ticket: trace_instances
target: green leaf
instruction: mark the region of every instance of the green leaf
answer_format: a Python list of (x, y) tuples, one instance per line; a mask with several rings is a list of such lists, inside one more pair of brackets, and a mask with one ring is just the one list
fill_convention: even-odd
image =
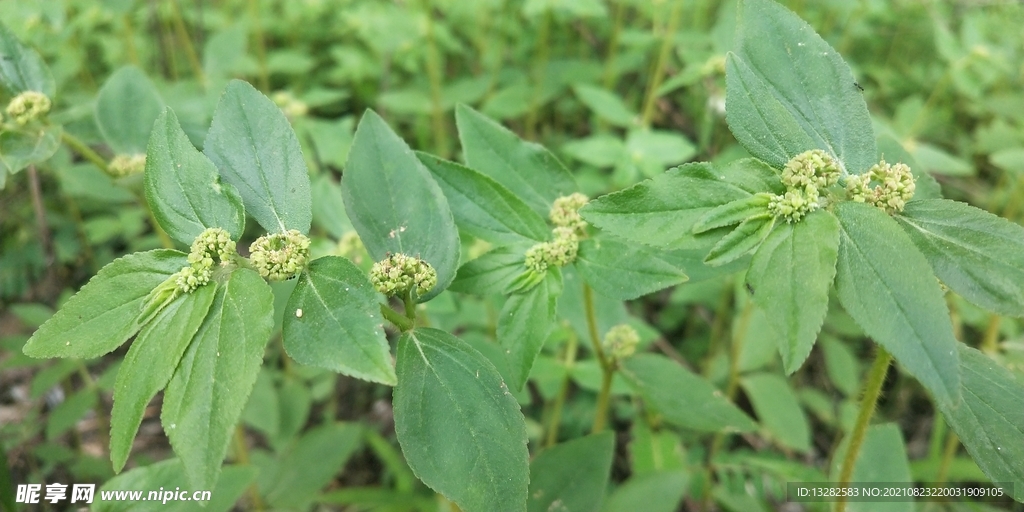
[(323, 173), (314, 180), (312, 191), (312, 200), (313, 222), (336, 239), (340, 239), (348, 232), (353, 230), (351, 222), (347, 216), (342, 192), (339, 183), (328, 173)]
[(780, 376), (767, 373), (758, 373), (742, 377), (741, 383), (745, 393), (751, 402), (760, 422), (771, 436), (784, 446), (802, 452), (810, 451), (811, 433), (809, 423), (790, 385)]
[(1024, 228), (1005, 219), (964, 203), (942, 199), (930, 199), (908, 203), (903, 213), (894, 217), (929, 262), (937, 277), (945, 284), (968, 300), (982, 307), (1009, 316), (1024, 316)]
[(602, 119), (616, 126), (626, 127), (636, 125), (638, 117), (637, 113), (628, 108), (616, 94), (603, 88), (587, 84), (577, 84), (573, 88), (579, 100)]
[(466, 343), (443, 331), (419, 328), (403, 334), (399, 341), (397, 360), (398, 383), (393, 397), (396, 434), (411, 469), (422, 481), (454, 502), (465, 512), (484, 512), (525, 511), (529, 476), (526, 426), (517, 402), (508, 391), (497, 370), (484, 356), (468, 347)]
[(55, 93), (55, 81), (48, 67), (36, 51), (23, 45), (7, 27), (4, 23), (0, 22), (0, 80), (13, 97), (25, 91), (36, 91), (41, 92), (52, 99)]
[(525, 270), (525, 252), (531, 247), (527, 245), (513, 245), (493, 249), (474, 259), (462, 265), (459, 269), (455, 279), (449, 288), (453, 291), (480, 295), (503, 294), (512, 284)]
[(978, 350), (959, 343), (963, 401), (958, 407), (951, 407), (947, 404), (939, 404), (944, 416), (976, 463), (993, 482), (1013, 482), (1012, 489), (1006, 489), (1016, 501), (1024, 501), (1024, 378), (1006, 369)]
[(457, 225), (466, 232), (483, 240), (500, 245), (512, 243), (547, 241), (550, 237), (550, 229), (545, 220), (521, 200), (488, 176), (469, 168), (419, 151), (416, 155), (431, 173), (447, 198)]
[(117, 348), (141, 328), (137, 321), (148, 294), (156, 287), (187, 264), (185, 255), (177, 251), (167, 250), (156, 250), (129, 255), (115, 260), (104, 267), (52, 317), (33, 334), (23, 349), (26, 355), (37, 358), (61, 357), (86, 359), (101, 356)]
[(714, 266), (720, 266), (734, 261), (752, 252), (768, 237), (776, 223), (776, 219), (765, 214), (761, 216), (748, 218), (717, 242), (708, 253), (704, 260), (707, 265)]
[(377, 293), (363, 272), (346, 258), (327, 256), (313, 261), (301, 275), (285, 309), (283, 328), (284, 347), (290, 356), (299, 363), (328, 369), (361, 379), (391, 385), (396, 383), (388, 342), (384, 332)]
[(673, 263), (672, 258), (664, 256), (663, 251), (625, 242), (609, 237), (599, 237), (581, 240), (575, 265), (583, 279), (596, 291), (609, 297), (621, 300), (630, 300), (684, 282), (688, 279), (682, 268)]
[[(905, 445), (898, 425), (893, 423), (869, 426), (866, 433), (851, 476), (851, 483), (913, 483), (913, 478), (911, 474)], [(847, 509), (851, 512), (912, 512), (916, 510), (912, 501), (894, 501), (884, 502), (852, 501), (847, 504)], [(832, 480), (836, 481), (849, 444), (849, 435), (840, 444), (832, 458), (833, 462)]]
[(226, 230), (234, 241), (241, 236), (245, 222), (244, 210), (241, 197), (231, 184), (221, 182), (217, 169), (207, 157), (194, 148), (179, 124), (174, 112), (167, 108), (152, 125), (153, 131), (148, 147), (144, 177), (145, 193), (154, 215), (169, 236), (188, 246), (207, 228), (221, 228)]
[(749, 197), (751, 193), (719, 176), (711, 164), (702, 162), (684, 165), (639, 183), (630, 188), (594, 199), (579, 211), (586, 221), (623, 239), (659, 247), (679, 248), (695, 244), (696, 239), (692, 232), (694, 223), (711, 209), (738, 199)]
[(780, 169), (792, 157), (811, 149), (823, 149), (838, 159), (847, 171), (854, 174), (863, 172), (876, 162), (876, 149), (870, 117), (863, 96), (857, 88), (850, 70), (839, 54), (806, 23), (791, 11), (771, 0), (746, 0), (740, 4), (736, 54), (729, 54), (726, 65), (727, 101), (727, 122), (736, 139), (753, 155)]
[(641, 510), (645, 512), (673, 512), (677, 510), (681, 501), (686, 493), (689, 480), (688, 475), (682, 471), (663, 471), (634, 476), (619, 487), (612, 493), (602, 511), (607, 512), (635, 512)]
[(841, 303), (866, 334), (892, 354), (897, 361), (926, 387), (938, 402), (956, 404), (960, 400), (957, 345), (942, 293), (928, 263), (896, 222), (880, 209), (862, 203), (842, 202), (835, 209), (841, 226), (836, 286)]
[(441, 189), (407, 144), (373, 110), (367, 110), (358, 124), (341, 185), (348, 215), (370, 255), (377, 261), (384, 259), (387, 253), (401, 253), (426, 260), (437, 271), (437, 286), (418, 301), (426, 302), (448, 287), (455, 276), (459, 260), (459, 237), (448, 202)]
[(87, 388), (76, 392), (48, 412), (46, 424), (46, 439), (52, 440), (76, 425), (78, 421), (90, 411), (96, 408), (98, 401), (98, 395), (94, 389)]
[(467, 106), (461, 104), (456, 107), (456, 120), (461, 143), (468, 166), (488, 176), (525, 202), (537, 213), (546, 218), (554, 200), (577, 191), (575, 182), (571, 174), (549, 151), (539, 144), (523, 141), (515, 134), (489, 118)]
[(40, 163), (50, 158), (60, 147), (63, 128), (59, 125), (47, 125), (37, 130), (33, 129), (25, 131), (7, 131), (0, 133), (0, 189), (2, 189), (6, 173), (13, 174), (33, 164)]
[(715, 208), (707, 212), (694, 224), (693, 231), (697, 234), (714, 229), (738, 224), (755, 216), (763, 216), (768, 212), (767, 207), (771, 199), (771, 195), (766, 193), (759, 193), (753, 196), (733, 201)]
[(630, 131), (625, 142), (625, 148), (626, 156), (634, 163), (648, 176), (655, 176), (663, 172), (666, 166), (684, 163), (695, 155), (697, 151), (695, 145), (678, 133), (672, 132), (639, 128)]
[(505, 349), (511, 373), (513, 389), (520, 390), (525, 385), (537, 356), (543, 347), (554, 324), (558, 296), (561, 292), (562, 282), (561, 272), (554, 267), (546, 272), (540, 284), (523, 293), (518, 293), (510, 295), (501, 310), (497, 323), (497, 341)]
[(303, 505), (314, 497), (315, 493), (329, 484), (342, 469), (349, 458), (360, 447), (363, 434), (363, 427), (356, 423), (331, 423), (309, 430), (291, 447), (277, 463), (270, 467), (263, 467), (258, 481), (272, 509), (292, 509), (305, 510), (310, 508)]
[(311, 220), (311, 198), (309, 177), (297, 137), (284, 115), (272, 101), (246, 82), (234, 80), (229, 83), (219, 101), (204, 146), (204, 152), (217, 167), (225, 181), (234, 186), (241, 196), (247, 213), (269, 232), (282, 232), (292, 229), (308, 234)]
[(613, 432), (608, 431), (572, 440), (547, 449), (537, 454), (531, 463), (528, 512), (576, 511), (580, 512), (599, 511), (604, 497), (610, 473), (615, 445)]
[(784, 194), (787, 190), (780, 177), (780, 172), (773, 168), (768, 164), (756, 158), (744, 158), (720, 165), (718, 169), (723, 179), (752, 194), (768, 192), (775, 194)]
[[(180, 460), (173, 458), (154, 463), (150, 465), (134, 468), (108, 480), (96, 491), (91, 509), (95, 512), (185, 512), (195, 511), (197, 506), (192, 500), (185, 501), (171, 500), (164, 503), (160, 500), (146, 500), (148, 493), (162, 488), (169, 492), (173, 489), (193, 489), (187, 479), (184, 467)], [(236, 503), (257, 475), (257, 469), (251, 466), (232, 465), (225, 467), (217, 486), (201, 490), (209, 493), (209, 500), (202, 503), (202, 511), (207, 512), (227, 512), (233, 509)], [(101, 491), (122, 492), (136, 492), (142, 490), (143, 500), (99, 500)], [(194, 496), (191, 492), (185, 492), (190, 499)]]
[(152, 82), (139, 68), (129, 65), (119, 69), (110, 76), (99, 91), (94, 110), (96, 124), (106, 142), (117, 155), (146, 154), (151, 131), (158, 116), (165, 111), (164, 103)]
[(119, 472), (123, 467), (129, 455), (133, 440), (143, 417), (146, 406), (155, 395), (168, 384), (184, 353), (203, 322), (214, 300), (218, 285), (212, 282), (178, 298), (161, 310), (149, 324), (144, 327), (125, 356), (116, 378), (111, 415), (110, 449), (115, 471)]
[(161, 422), (174, 451), (182, 461), (191, 487), (197, 489), (212, 489), (219, 478), (222, 463), (242, 412), (262, 364), (264, 349), (273, 329), (273, 298), (270, 288), (256, 272), (243, 268), (233, 271), (226, 283), (218, 287), (211, 307), (167, 385), (163, 400)]
[(756, 430), (756, 425), (750, 418), (728, 400), (708, 381), (664, 357), (652, 354), (638, 354), (623, 361), (621, 373), (641, 395), (648, 404), (662, 414), (665, 421), (683, 428), (707, 432), (716, 432), (722, 430), (737, 432), (748, 432)]
[(855, 396), (861, 387), (860, 366), (856, 355), (845, 343), (831, 336), (822, 336), (820, 341), (827, 373), (834, 386), (848, 397)]
[(835, 276), (839, 242), (839, 222), (830, 212), (820, 210), (810, 214), (799, 222), (782, 224), (770, 234), (755, 253), (746, 276), (746, 281), (753, 290), (753, 300), (765, 313), (769, 324), (780, 338), (780, 350), (786, 373), (791, 374), (800, 367), (811, 351), (828, 309), (829, 291)]

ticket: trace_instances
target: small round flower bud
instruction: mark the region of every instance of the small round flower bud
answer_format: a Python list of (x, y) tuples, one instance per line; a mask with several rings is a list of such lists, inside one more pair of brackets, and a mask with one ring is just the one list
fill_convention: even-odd
[(145, 168), (146, 158), (146, 154), (133, 154), (131, 155), (116, 155), (111, 161), (108, 166), (110, 173), (116, 177), (122, 177), (143, 172)]
[(296, 230), (290, 230), (284, 233), (267, 234), (254, 241), (250, 246), (250, 260), (257, 271), (266, 279), (272, 281), (280, 281), (289, 279), (296, 276), (308, 263), (310, 239)]
[(215, 255), (222, 265), (230, 261), (236, 253), (236, 248), (235, 243), (231, 240), (230, 235), (226, 230), (219, 228), (206, 228), (194, 241), (191, 247), (189, 259), (192, 261), (193, 257), (200, 259), (209, 259), (211, 263)]
[(534, 244), (525, 254), (524, 264), (529, 269), (537, 273), (543, 273), (552, 265), (560, 267), (574, 262), (578, 253), (579, 239), (574, 228), (568, 227), (555, 227), (552, 232), (555, 238), (551, 241)]
[(437, 274), (431, 265), (424, 260), (398, 253), (388, 254), (385, 259), (375, 263), (370, 270), (370, 281), (379, 292), (386, 296), (402, 295), (413, 290), (417, 296), (424, 296), (437, 285)]
[(51, 100), (43, 93), (36, 91), (24, 91), (11, 100), (7, 107), (7, 112), (19, 126), (23, 126), (34, 120), (39, 118), (48, 113), (51, 107)]
[(782, 182), (789, 190), (804, 189), (817, 199), (817, 192), (837, 183), (841, 172), (839, 164), (833, 157), (823, 150), (816, 149), (803, 152), (788, 161), (782, 173)]
[(273, 93), (272, 100), (284, 113), (290, 120), (308, 114), (308, 107), (306, 103), (296, 98), (288, 91), (281, 90)]
[(813, 192), (809, 195), (807, 189), (788, 190), (784, 195), (773, 195), (770, 200), (768, 206), (768, 212), (775, 218), (783, 218), (788, 222), (798, 222), (809, 213), (819, 208), (817, 189), (814, 187), (807, 187)]
[(909, 166), (902, 163), (889, 164), (883, 160), (878, 164), (874, 165), (865, 173), (859, 176), (849, 176), (846, 181), (846, 187), (849, 198), (854, 201), (867, 203), (882, 209), (891, 214), (903, 211), (906, 204), (913, 196), (916, 189), (915, 181)]
[(634, 328), (626, 324), (620, 324), (613, 327), (606, 333), (603, 344), (604, 348), (613, 359), (621, 360), (633, 355), (640, 340), (639, 335)]
[(580, 193), (574, 193), (568, 196), (562, 196), (555, 200), (549, 214), (550, 219), (554, 225), (559, 227), (570, 228), (578, 235), (584, 235), (587, 224), (578, 213), (578, 210), (588, 203), (589, 199), (584, 195)]
[(184, 267), (176, 274), (175, 283), (178, 289), (185, 293), (190, 293), (200, 287), (208, 283), (212, 275), (212, 269), (208, 266), (189, 265)]

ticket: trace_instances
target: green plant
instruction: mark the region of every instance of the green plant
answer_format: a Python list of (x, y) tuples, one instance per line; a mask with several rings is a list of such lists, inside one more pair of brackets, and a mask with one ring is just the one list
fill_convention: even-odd
[[(920, 128), (891, 89), (859, 85), (837, 52), (794, 14), (768, 0), (740, 1), (735, 53), (725, 54), (735, 12), (731, 2), (608, 2), (526, 2), (420, 3), (407, 8), (366, 0), (336, 11), (315, 3), (224, 2), (211, 17), (173, 1), (140, 13), (111, 3), (75, 20), (74, 36), (109, 53), (103, 63), (59, 59), (82, 44), (40, 45), (62, 83), (60, 97), (42, 59), (3, 28), (0, 71), (11, 100), (29, 92), (4, 112), (0, 179), (34, 163), (61, 183), (138, 208), (124, 208), (124, 248), (86, 228), (103, 207), (64, 222), (81, 232), (83, 259), (65, 259), (94, 277), (54, 314), (45, 307), (14, 310), (35, 332), (29, 339), (0, 339), (18, 355), (0, 361), (3, 368), (41, 365), (22, 357), (61, 358), (32, 377), (33, 398), (60, 382), (72, 395), (49, 414), (38, 476), (67, 462), (58, 437), (90, 408), (106, 423), (105, 395), (114, 393), (110, 424), (110, 465), (78, 456), (73, 474), (106, 481), (104, 490), (184, 487), (214, 490), (213, 508), (307, 508), (313, 502), (397, 510), (447, 510), (417, 478), (464, 510), (654, 510), (767, 508), (786, 500), (786, 482), (990, 480), (1015, 484), (1013, 499), (1022, 501), (1022, 382), (1010, 348), (994, 347), (1001, 332), (1020, 334), (997, 315), (1024, 316), (1024, 228), (964, 203), (945, 199), (927, 170), (954, 171), (969, 164), (909, 138)], [(942, 416), (932, 424), (928, 459), (909, 462), (904, 434), (894, 423), (870, 425), (887, 388), (900, 398), (920, 395), (912, 382), (888, 376), (892, 358), (921, 384)], [(1013, 73), (975, 65), (989, 58), (957, 47), (978, 41), (971, 24), (955, 42), (939, 38), (946, 55), (971, 73), (951, 76), (956, 93), (977, 98)], [(163, 390), (159, 421), (176, 457), (152, 464), (153, 453), (132, 447), (150, 401)], [(864, 17), (836, 45), (844, 51), (873, 22), (902, 26), (896, 11), (859, 3), (853, 14)], [(920, 73), (894, 77), (878, 56), (865, 61), (864, 75), (897, 90), (921, 91)], [(857, 349), (864, 334), (878, 345), (869, 373), (862, 380)], [(372, 404), (394, 414), (394, 433), (357, 413)], [(1012, 220), (1015, 182), (998, 186), (993, 201)], [(987, 325), (983, 353), (964, 344), (961, 329)], [(494, 116), (579, 163), (571, 172), (547, 147), (521, 139)], [(163, 78), (151, 82), (137, 53), (158, 55)], [(216, 28), (199, 57), (186, 30)], [(134, 32), (133, 23), (158, 25), (161, 39), (152, 44)], [(616, 94), (616, 83), (647, 80), (642, 95)], [(96, 92), (72, 80), (114, 71)], [(576, 43), (591, 30), (611, 38), (608, 47)], [(352, 460), (372, 469), (372, 479), (340, 472)], [(325, 121), (368, 103), (381, 112)], [(836, 13), (809, 9), (808, 18), (828, 27)], [(874, 127), (864, 99), (871, 94), (881, 107)], [(229, 20), (244, 14), (253, 54), (246, 55), (246, 32)], [(465, 165), (451, 161), (454, 127)], [(458, 39), (471, 40), (479, 60), (468, 57)], [(699, 155), (712, 160), (661, 171)], [(956, 457), (958, 437), (973, 458)], [(330, 174), (344, 168), (340, 187)]]

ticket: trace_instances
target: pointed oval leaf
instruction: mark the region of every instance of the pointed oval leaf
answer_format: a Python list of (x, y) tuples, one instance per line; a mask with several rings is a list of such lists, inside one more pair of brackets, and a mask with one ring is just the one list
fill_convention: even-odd
[(546, 221), (525, 203), (491, 178), (470, 168), (418, 151), (417, 156), (431, 173), (447, 198), (457, 225), (465, 232), (489, 242), (501, 245), (512, 243), (547, 241), (551, 234)]
[(554, 324), (557, 300), (561, 290), (561, 273), (556, 267), (547, 271), (541, 282), (524, 293), (516, 293), (508, 297), (500, 313), (497, 324), (497, 340), (505, 351), (511, 373), (513, 389), (518, 390), (522, 389), (526, 382), (537, 357), (543, 347)]
[(695, 245), (698, 240), (692, 233), (694, 223), (711, 209), (735, 200), (750, 197), (752, 193), (718, 175), (710, 163), (701, 162), (683, 165), (623, 190), (594, 199), (579, 211), (583, 218), (601, 229), (621, 238), (658, 247), (682, 247)]
[(186, 256), (181, 252), (170, 250), (156, 250), (125, 256), (115, 260), (104, 267), (33, 334), (23, 349), (25, 354), (37, 358), (61, 357), (86, 359), (101, 356), (115, 349), (137, 332), (141, 326), (136, 322), (147, 296), (156, 287), (187, 264)]
[(426, 302), (448, 287), (455, 276), (459, 260), (459, 237), (449, 205), (441, 189), (407, 144), (373, 110), (367, 110), (358, 124), (341, 184), (348, 215), (371, 256), (379, 262), (389, 253), (400, 253), (421, 258), (431, 264), (437, 273), (437, 286), (418, 301)]
[(110, 76), (99, 91), (94, 110), (96, 124), (108, 145), (119, 155), (145, 154), (151, 131), (157, 118), (165, 110), (164, 103), (152, 82), (138, 67), (128, 65), (119, 69)]
[(811, 434), (810, 425), (790, 385), (780, 376), (767, 373), (758, 373), (745, 376), (741, 379), (741, 384), (755, 411), (760, 422), (771, 436), (784, 446), (797, 451), (806, 452), (811, 448)]
[(606, 296), (621, 300), (631, 300), (686, 281), (688, 278), (683, 269), (673, 263), (674, 255), (664, 255), (665, 251), (628, 243), (605, 236), (581, 241), (575, 265), (581, 276), (596, 291)]
[(289, 355), (299, 363), (324, 368), (361, 379), (391, 385), (396, 383), (388, 342), (384, 332), (377, 293), (362, 270), (345, 258), (333, 256), (327, 256), (313, 261), (300, 277), (286, 305), (283, 326), (284, 346)]
[(311, 197), (309, 176), (298, 140), (286, 117), (272, 101), (249, 84), (238, 79), (229, 83), (219, 101), (204, 146), (204, 152), (217, 167), (225, 181), (233, 185), (242, 197), (246, 212), (269, 232), (281, 232), (294, 229), (308, 234), (311, 220)]
[(580, 83), (575, 85), (573, 89), (580, 101), (602, 119), (616, 126), (627, 127), (636, 125), (638, 120), (638, 114), (625, 105), (618, 95), (606, 89), (592, 85)]
[(244, 226), (244, 210), (241, 198), (231, 183), (222, 183), (214, 164), (193, 146), (179, 124), (174, 112), (167, 108), (159, 116), (154, 124), (148, 147), (144, 177), (145, 193), (154, 215), (168, 235), (188, 246), (207, 228), (221, 228), (227, 230), (234, 241), (241, 236)]
[(968, 300), (982, 307), (1002, 314), (1019, 317), (1024, 316), (1024, 228), (1005, 219), (964, 203), (942, 199), (930, 199), (909, 202), (904, 211), (895, 217), (917, 247), (924, 255), (941, 281)]
[(557, 158), (541, 145), (524, 141), (515, 134), (479, 112), (461, 104), (456, 107), (456, 121), (462, 147), (468, 166), (490, 177), (527, 203), (535, 212), (546, 218), (554, 200), (577, 191), (577, 186), (571, 174)]
[(614, 435), (610, 430), (569, 441), (544, 450), (531, 461), (528, 512), (575, 511), (598, 511), (605, 495), (615, 448)]
[(734, 261), (752, 252), (769, 236), (777, 220), (766, 213), (759, 216), (746, 219), (730, 232), (718, 241), (711, 249), (703, 261), (708, 265), (713, 266), (720, 266)]
[(722, 393), (706, 380), (665, 357), (653, 354), (638, 354), (623, 361), (621, 372), (648, 404), (661, 413), (665, 421), (683, 428), (707, 432), (725, 430), (737, 432), (748, 432), (756, 430), (757, 426), (748, 416), (726, 399)]
[(165, 387), (175, 371), (186, 349), (199, 329), (215, 298), (218, 284), (210, 283), (178, 298), (158, 313), (152, 321), (144, 327), (125, 356), (116, 377), (110, 421), (111, 426), (110, 441), (111, 458), (115, 471), (119, 472), (127, 461), (133, 440), (141, 422), (147, 405), (156, 394)]
[[(172, 458), (134, 468), (110, 479), (95, 491), (100, 496), (101, 492), (134, 491), (141, 489), (181, 489), (190, 487), (182, 461), (176, 458)], [(236, 503), (258, 474), (258, 469), (250, 465), (233, 465), (225, 467), (221, 478), (215, 487), (205, 488), (211, 492), (209, 501), (202, 502), (202, 511), (207, 512), (228, 512), (234, 509)], [(190, 512), (197, 506), (190, 501), (170, 501), (163, 503), (159, 500), (145, 501), (123, 500), (101, 500), (94, 497), (94, 502), (89, 509), (94, 512)]]
[(727, 57), (727, 123), (739, 142), (753, 155), (779, 168), (794, 156), (810, 149), (823, 149), (838, 159), (849, 173), (861, 173), (876, 162), (876, 151), (872, 125), (864, 98), (856, 86), (851, 71), (840, 55), (805, 22), (788, 9), (771, 0), (746, 0), (740, 4), (736, 54)]
[(942, 293), (927, 261), (895, 221), (880, 209), (862, 203), (842, 202), (835, 209), (841, 226), (836, 286), (841, 303), (867, 335), (882, 346), (930, 391), (937, 402), (959, 403), (960, 388), (957, 343)]
[(1009, 371), (981, 352), (963, 344), (959, 344), (963, 402), (957, 407), (940, 404), (943, 415), (980, 468), (994, 482), (1013, 482), (1012, 489), (1006, 489), (1015, 500), (1024, 502), (1024, 378)]
[(766, 314), (768, 322), (778, 335), (781, 343), (779, 347), (787, 374), (792, 374), (800, 367), (811, 351), (828, 309), (829, 291), (835, 276), (839, 242), (839, 222), (830, 212), (820, 210), (810, 214), (799, 222), (782, 224), (769, 235), (754, 255), (745, 279), (753, 290), (753, 300)]
[(36, 91), (41, 92), (52, 99), (55, 93), (55, 81), (48, 67), (36, 51), (23, 45), (7, 27), (0, 21), (0, 80), (13, 97), (25, 91)]
[(524, 512), (526, 507), (529, 473), (526, 426), (518, 404), (508, 390), (496, 368), (482, 355), (454, 336), (436, 329), (416, 329), (403, 334), (399, 341), (397, 360), (398, 383), (393, 398), (396, 435), (411, 469), (426, 484), (455, 502), (464, 512)]
[(38, 130), (24, 131), (10, 131), (0, 132), (0, 188), (2, 190), (7, 173), (13, 174), (31, 165), (45, 161), (55, 154), (60, 147), (63, 130), (62, 125), (47, 125)]
[(456, 292), (470, 293), (480, 296), (505, 293), (517, 278), (526, 270), (525, 263), (525, 253), (531, 245), (513, 245), (493, 249), (474, 259), (467, 262), (460, 267), (456, 276), (449, 289)]
[(270, 288), (256, 272), (241, 268), (234, 270), (226, 283), (218, 287), (211, 308), (167, 385), (162, 403), (161, 420), (165, 432), (177, 456), (182, 460), (189, 483), (194, 489), (212, 489), (218, 480), (227, 449), (262, 364), (264, 349), (273, 328), (273, 296)]
[(738, 224), (752, 217), (762, 216), (768, 212), (767, 207), (771, 199), (771, 195), (766, 193), (758, 193), (753, 196), (728, 203), (715, 208), (707, 212), (694, 224), (693, 231), (697, 234), (717, 228)]

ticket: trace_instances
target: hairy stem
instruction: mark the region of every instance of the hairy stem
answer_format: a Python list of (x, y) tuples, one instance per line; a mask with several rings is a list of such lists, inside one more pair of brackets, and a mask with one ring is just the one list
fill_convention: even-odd
[(106, 174), (111, 175), (106, 159), (105, 159), (83, 142), (69, 133), (65, 130), (61, 134), (62, 142), (65, 144), (73, 151), (78, 154), (83, 158), (93, 164)]
[(380, 304), (380, 310), (385, 319), (389, 321), (397, 327), (403, 332), (412, 329), (414, 325), (413, 320), (406, 316), (399, 313), (386, 304)]
[[(853, 428), (847, 450), (841, 468), (838, 483), (845, 486), (850, 483), (856, 461), (865, 438), (866, 432), (878, 401), (892, 357), (883, 347), (877, 345), (877, 353), (868, 376), (859, 412)], [(836, 512), (846, 512), (846, 501), (845, 496), (839, 495), (836, 505)]]
[(646, 95), (641, 121), (641, 125), (646, 128), (650, 127), (653, 115), (655, 102), (657, 98), (657, 91), (661, 84), (665, 67), (670, 54), (674, 37), (680, 21), (683, 2), (680, 0), (676, 0), (669, 15), (668, 23), (664, 31), (662, 43), (657, 60), (654, 67)]
[[(250, 463), (248, 448), (245, 438), (244, 429), (240, 425), (235, 428), (234, 440), (235, 448), (235, 458), (238, 463), (242, 465), (249, 465)], [(260, 511), (264, 511), (265, 507), (255, 482), (248, 487), (248, 491), (250, 498), (253, 510)]]
[(607, 419), (611, 381), (615, 369), (604, 352), (598, 330), (592, 288), (584, 282), (584, 301), (588, 330), (591, 343), (599, 362), (602, 372), (602, 386), (598, 397), (597, 408), (592, 429), (593, 434), (603, 430)]
[(557, 441), (559, 428), (564, 405), (571, 383), (570, 374), (575, 363), (575, 359), (577, 354), (578, 343), (576, 334), (573, 331), (570, 335), (566, 345), (564, 363), (566, 373), (562, 380), (562, 384), (556, 397), (549, 418), (545, 440), (545, 446), (549, 447), (555, 445)]

